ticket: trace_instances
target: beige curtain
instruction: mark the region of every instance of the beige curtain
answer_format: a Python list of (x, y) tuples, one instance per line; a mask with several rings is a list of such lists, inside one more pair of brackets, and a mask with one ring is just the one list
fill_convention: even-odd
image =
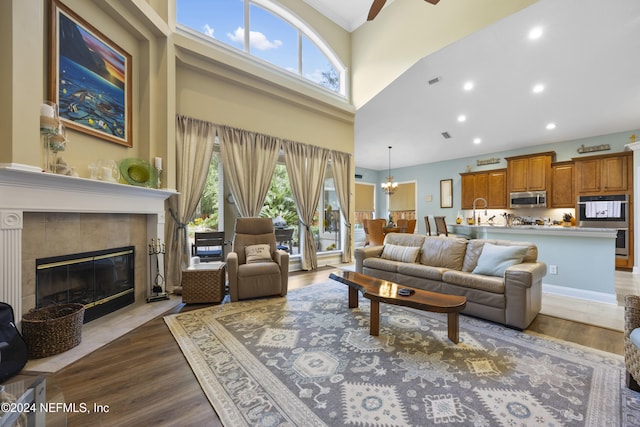
[(188, 265), (190, 256), (186, 226), (193, 215), (202, 195), (204, 189), (213, 151), (216, 132), (216, 125), (211, 123), (183, 116), (176, 116), (176, 183), (179, 194), (170, 198), (169, 203), (170, 217), (167, 221), (168, 232), (166, 238), (167, 281), (167, 285), (176, 286), (180, 284), (182, 267)]
[(316, 247), (311, 230), (311, 225), (323, 187), (323, 183), (329, 155), (329, 151), (322, 148), (285, 140), (283, 144), (286, 165), (293, 195), (301, 222), (304, 227), (301, 244), (302, 248), (301, 269), (306, 270), (313, 270), (317, 268), (317, 260)]
[(278, 158), (281, 141), (277, 138), (225, 126), (221, 126), (219, 136), (222, 162), (225, 175), (241, 217), (258, 217), (267, 194), (268, 193)]
[(351, 179), (352, 175), (351, 166), (352, 155), (347, 153), (336, 151), (331, 151), (332, 164), (334, 180), (336, 192), (346, 229), (346, 233), (344, 233), (343, 244), (342, 246), (343, 250), (342, 261), (348, 263), (352, 261), (352, 233), (350, 217), (351, 206), (350, 205)]

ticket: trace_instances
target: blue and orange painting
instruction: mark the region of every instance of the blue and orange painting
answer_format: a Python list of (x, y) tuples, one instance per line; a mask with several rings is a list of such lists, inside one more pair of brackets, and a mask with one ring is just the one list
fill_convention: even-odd
[(109, 139), (115, 139), (129, 145), (126, 118), (126, 90), (128, 90), (126, 82), (127, 58), (99, 39), (70, 17), (60, 11), (59, 16), (58, 100), (60, 117), (77, 125), (105, 135)]

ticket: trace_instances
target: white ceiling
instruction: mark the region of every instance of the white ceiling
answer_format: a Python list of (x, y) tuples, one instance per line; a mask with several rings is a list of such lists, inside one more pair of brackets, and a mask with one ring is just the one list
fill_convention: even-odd
[[(355, 30), (366, 21), (369, 10), (372, 4), (373, 0), (303, 0), (308, 4), (345, 29), (350, 32)], [(386, 7), (395, 0), (387, 0), (385, 7)]]
[[(388, 145), (393, 146), (391, 158), (392, 167), (402, 167), (464, 157), (480, 158), (490, 153), (530, 146), (640, 129), (640, 0), (541, 0), (531, 6), (422, 59), (356, 112), (355, 131), (355, 166), (381, 171), (388, 167)], [(372, 0), (304, 0), (350, 31), (365, 21)], [(536, 41), (528, 40), (527, 33), (535, 25), (543, 26), (544, 34)], [(461, 89), (466, 80), (474, 80), (475, 88), (467, 93)], [(543, 93), (533, 94), (532, 88), (537, 82), (546, 85)], [(551, 122), (558, 124), (555, 130), (548, 130), (544, 127)], [(468, 117), (463, 124), (456, 120), (461, 113)], [(437, 76), (440, 82), (430, 86), (427, 81)], [(451, 139), (443, 139), (441, 132), (449, 132)], [(477, 137), (483, 139), (479, 145), (471, 142)]]

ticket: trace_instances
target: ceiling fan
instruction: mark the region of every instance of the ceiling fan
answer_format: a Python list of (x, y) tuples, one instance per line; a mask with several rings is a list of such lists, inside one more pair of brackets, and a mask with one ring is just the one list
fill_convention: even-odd
[[(369, 12), (367, 19), (368, 21), (372, 21), (378, 14), (386, 3), (386, 0), (374, 0)], [(424, 0), (431, 4), (435, 5), (441, 0)]]

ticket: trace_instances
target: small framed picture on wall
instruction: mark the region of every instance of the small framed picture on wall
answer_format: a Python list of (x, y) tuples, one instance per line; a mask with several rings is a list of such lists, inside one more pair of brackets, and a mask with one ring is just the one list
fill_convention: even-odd
[(453, 208), (453, 190), (452, 186), (453, 180), (451, 179), (447, 179), (443, 180), (440, 180), (440, 208)]

